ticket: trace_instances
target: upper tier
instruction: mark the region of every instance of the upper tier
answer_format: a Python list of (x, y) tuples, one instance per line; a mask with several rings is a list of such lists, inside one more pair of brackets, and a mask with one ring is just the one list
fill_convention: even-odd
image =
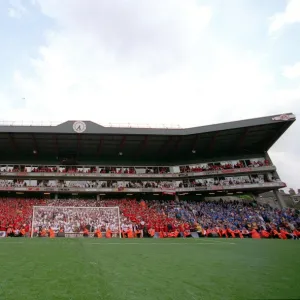
[(0, 166), (0, 178), (32, 178), (55, 179), (62, 178), (75, 179), (79, 178), (92, 179), (118, 179), (135, 178), (139, 179), (146, 178), (152, 178), (157, 179), (162, 178), (166, 179), (167, 178), (173, 179), (180, 178), (194, 178), (207, 177), (215, 175), (243, 174), (260, 173), (271, 173), (276, 171), (276, 167), (267, 160), (263, 158), (258, 158), (256, 159), (249, 159), (234, 161), (223, 161), (190, 165), (166, 167), (127, 167), (123, 166), (119, 167), (111, 166), (52, 166), (4, 165)]

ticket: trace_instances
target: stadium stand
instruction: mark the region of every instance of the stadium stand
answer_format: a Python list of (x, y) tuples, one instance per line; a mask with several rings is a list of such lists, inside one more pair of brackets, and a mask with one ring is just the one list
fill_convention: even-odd
[[(15, 165), (2, 165), (0, 168), (0, 172), (5, 172), (44, 173), (65, 173), (72, 174), (76, 173), (87, 174), (93, 174), (97, 173), (104, 174), (126, 174), (130, 175), (137, 174), (168, 174), (172, 173), (169, 167), (112, 167), (114, 166), (98, 167), (94, 166), (90, 167), (82, 166), (83, 167), (73, 166), (35, 166), (21, 165), (23, 166)], [(231, 170), (245, 168), (259, 168), (269, 166), (272, 164), (266, 159), (262, 158), (256, 159), (246, 159), (235, 161), (222, 161), (198, 164), (191, 165), (179, 166), (179, 171), (173, 173), (199, 173), (207, 171), (227, 170)]]
[(236, 176), (214, 177), (202, 179), (190, 178), (187, 180), (169, 181), (171, 180), (151, 180), (146, 181), (142, 180), (132, 181), (109, 180), (111, 181), (97, 180), (92, 181), (84, 180), (74, 180), (70, 181), (64, 180), (5, 180), (0, 180), (0, 187), (52, 187), (97, 188), (110, 187), (145, 188), (149, 187), (154, 188), (188, 187), (207, 186), (224, 186), (244, 184), (252, 184), (270, 182), (276, 182), (274, 178), (269, 178), (260, 174), (253, 174), (246, 176)]
[[(121, 212), (120, 225), (122, 237), (131, 232), (130, 236), (134, 237), (143, 230), (143, 235), (153, 237), (156, 232), (161, 238), (182, 236), (187, 237), (195, 233), (200, 237), (226, 237), (279, 238), (283, 239), (290, 238), (296, 239), (300, 237), (300, 220), (299, 211), (291, 209), (279, 210), (266, 205), (264, 206), (251, 203), (233, 202), (215, 201), (211, 202), (203, 201), (199, 202), (175, 201), (139, 201), (126, 199), (101, 201), (93, 200), (79, 200), (70, 199), (48, 200), (7, 198), (0, 200), (0, 231), (6, 231), (8, 236), (19, 235), (21, 231), (30, 235), (33, 206), (38, 206), (37, 219), (33, 229), (35, 233), (45, 232), (50, 228), (56, 232), (74, 232), (83, 233), (86, 228), (93, 233), (98, 229), (102, 232), (120, 233), (116, 221), (117, 215), (109, 210), (99, 213), (95, 211), (87, 214), (80, 212), (80, 208), (114, 207), (118, 206)], [(50, 213), (49, 208), (54, 208)], [(76, 207), (70, 210), (69, 207)]]
[[(54, 126), (0, 126), (0, 231), (8, 236), (58, 236), (62, 235), (108, 237), (211, 237), (262, 237), (299, 238), (299, 215), (297, 210), (286, 208), (280, 189), (286, 187), (267, 152), (296, 119), (293, 114), (280, 115), (187, 129), (121, 128), (105, 127), (89, 121), (70, 121)], [(267, 197), (271, 205), (263, 205), (253, 201), (265, 192), (271, 192), (274, 197)]]

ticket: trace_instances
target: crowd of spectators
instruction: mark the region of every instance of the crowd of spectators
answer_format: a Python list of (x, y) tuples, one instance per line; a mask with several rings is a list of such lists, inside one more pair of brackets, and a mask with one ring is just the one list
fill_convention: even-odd
[[(122, 231), (122, 236), (126, 232), (131, 232), (143, 230), (145, 236), (154, 236), (156, 232), (161, 237), (173, 237), (182, 235), (188, 237), (194, 233), (200, 236), (250, 237), (257, 238), (265, 237), (290, 238), (300, 238), (300, 216), (299, 211), (292, 209), (280, 210), (254, 203), (234, 202), (226, 202), (221, 199), (216, 202), (164, 201), (140, 201), (124, 199), (120, 200), (108, 200), (104, 201), (72, 199), (49, 200), (1, 198), (0, 203), (0, 231), (13, 232), (17, 229), (18, 234), (22, 231), (30, 234), (31, 227), (33, 206), (37, 206), (33, 225), (34, 231), (51, 228), (56, 231), (62, 229), (66, 232), (75, 232), (87, 230), (91, 232), (104, 231), (118, 232), (119, 225)], [(120, 225), (118, 219), (117, 210), (113, 208), (100, 210), (96, 207), (116, 207), (120, 208)], [(56, 208), (62, 206), (66, 208)], [(88, 207), (84, 209), (78, 207)]]
[(83, 232), (85, 228), (86, 228), (93, 233), (98, 228), (101, 232), (109, 229), (113, 232), (117, 232), (119, 228), (118, 210), (115, 208), (110, 208), (100, 209), (96, 207), (66, 207), (64, 204), (64, 207), (51, 206), (43, 207), (38, 207), (34, 209), (33, 228), (36, 232), (41, 228), (51, 228), (56, 231), (63, 229), (64, 232), (75, 233)]
[(54, 187), (63, 188), (132, 188), (183, 188), (205, 186), (225, 186), (245, 184), (254, 184), (275, 181), (271, 176), (257, 175), (251, 175), (247, 176), (223, 177), (219, 177), (200, 179), (194, 179), (171, 181), (173, 180), (153, 181), (148, 180), (144, 181), (138, 180), (125, 181), (115, 180), (73, 180), (69, 181), (63, 180), (0, 180), (0, 187), (45, 187), (54, 188)]
[(208, 186), (206, 187), (213, 186), (228, 186), (232, 185), (249, 184), (262, 184), (262, 183), (275, 181), (275, 180), (271, 178), (271, 179), (266, 178), (262, 175), (253, 175), (249, 176), (244, 176), (228, 177), (218, 178), (220, 177), (201, 179), (194, 179), (186, 180), (182, 182), (179, 183), (179, 187), (189, 187)]
[(214, 171), (223, 170), (238, 169), (248, 167), (254, 167), (256, 168), (265, 166), (269, 166), (270, 164), (268, 160), (264, 160), (260, 159), (262, 160), (253, 160), (232, 162), (226, 162), (202, 164), (201, 166), (192, 166), (194, 167), (188, 166), (181, 166), (180, 168), (180, 172), (183, 173), (191, 173), (189, 172), (195, 173), (207, 171)]
[(27, 185), (26, 181), (22, 180), (0, 180), (0, 187), (26, 187)]
[(178, 219), (190, 223), (197, 223), (206, 228), (221, 227), (227, 226), (232, 229), (238, 229), (245, 228), (249, 229), (253, 227), (267, 229), (269, 225), (290, 227), (292, 229), (300, 226), (300, 216), (298, 211), (291, 209), (280, 210), (278, 209), (274, 209), (266, 205), (259, 205), (255, 203), (246, 203), (239, 201), (226, 202), (221, 199), (218, 201), (214, 201), (210, 202), (206, 201), (198, 202), (193, 202), (183, 201), (178, 203), (174, 202), (171, 204), (167, 202), (153, 202), (151, 206), (155, 206), (158, 212), (164, 212), (168, 217)]
[[(17, 165), (13, 166), (1, 166), (0, 171), (11, 172), (16, 172), (49, 173), (84, 173), (119, 174), (167, 174), (172, 172), (170, 167), (108, 167), (110, 166), (103, 167), (91, 166), (93, 167), (75, 166), (20, 166)], [(204, 163), (196, 165), (190, 166), (192, 165), (180, 166), (178, 171), (174, 173), (188, 173), (192, 172), (194, 173), (208, 171), (226, 170), (243, 168), (250, 167), (259, 167), (268, 166), (271, 164), (268, 160), (261, 158), (261, 159), (233, 161), (225, 162)]]

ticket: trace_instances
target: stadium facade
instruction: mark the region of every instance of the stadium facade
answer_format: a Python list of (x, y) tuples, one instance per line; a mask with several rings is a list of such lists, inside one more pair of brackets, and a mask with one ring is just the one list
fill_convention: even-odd
[(162, 197), (176, 197), (190, 199), (205, 197), (226, 197), (234, 195), (241, 197), (250, 193), (254, 195), (264, 192), (272, 191), (276, 200), (282, 208), (284, 204), (279, 189), (285, 187), (268, 153), (270, 149), (296, 119), (293, 113), (284, 114), (207, 126), (183, 129), (155, 128), (127, 128), (105, 127), (90, 121), (68, 121), (57, 126), (21, 126), (10, 124), (0, 126), (0, 193), (2, 197), (18, 195), (25, 197), (45, 197), (58, 198), (63, 197), (113, 198), (117, 197), (155, 199)]

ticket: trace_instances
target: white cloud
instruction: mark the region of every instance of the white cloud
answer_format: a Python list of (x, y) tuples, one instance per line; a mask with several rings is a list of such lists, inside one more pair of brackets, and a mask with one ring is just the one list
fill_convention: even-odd
[(23, 5), (21, 0), (9, 0), (9, 4), (10, 6), (8, 10), (8, 15), (13, 18), (21, 18), (27, 11), (27, 10), (24, 5)]
[[(44, 13), (54, 18), (61, 27), (62, 31), (49, 33), (48, 46), (40, 49), (41, 58), (32, 61), (36, 75), (30, 77), (23, 74), (23, 80), (16, 85), (28, 99), (28, 109), (35, 118), (42, 117), (45, 106), (52, 110), (56, 110), (56, 105), (62, 108), (55, 116), (65, 118), (66, 109), (75, 104), (80, 110), (72, 109), (71, 114), (84, 115), (88, 118), (105, 121), (117, 120), (139, 122), (145, 121), (144, 103), (149, 103), (151, 114), (147, 114), (148, 121), (170, 119), (170, 115), (164, 116), (166, 110), (173, 109), (182, 98), (194, 89), (195, 80), (189, 74), (196, 52), (202, 42), (202, 35), (211, 18), (212, 14), (210, 7), (197, 5), (197, 1), (191, 1), (187, 5), (178, 0), (157, 2), (144, 1), (142, 6), (138, 1), (90, 1), (88, 6), (82, 2), (67, 1), (59, 2), (42, 0), (40, 4)], [(132, 115), (128, 110), (129, 106), (133, 111), (142, 110)], [(186, 84), (191, 86), (191, 91), (187, 90)], [(38, 106), (43, 99), (43, 107)], [(82, 108), (83, 102), (88, 105)]]
[(269, 28), (269, 32), (272, 34), (278, 31), (284, 27), (285, 26), (294, 23), (300, 22), (300, 1), (298, 0), (287, 0), (287, 4), (286, 8), (284, 12), (278, 13), (271, 17), (270, 22)]
[(90, 119), (103, 123), (179, 123), (183, 126), (194, 126), (263, 115), (267, 113), (280, 113), (294, 98), (287, 97), (283, 103), (281, 94), (286, 95), (287, 91), (273, 91), (274, 81), (272, 73), (262, 67), (258, 58), (253, 55), (242, 53), (223, 44), (215, 44), (209, 35), (209, 21), (213, 17), (211, 8), (199, 5), (197, 1), (190, 1), (184, 4), (179, 0), (173, 1), (169, 0), (158, 2), (144, 1), (142, 5), (135, 1), (120, 1), (114, 0), (110, 2), (91, 0), (87, 6), (81, 2), (44, 0), (40, 2), (42, 11), (49, 16), (53, 17), (60, 26), (60, 31), (48, 33), (48, 46), (40, 48), (40, 57), (31, 61), (35, 72), (33, 76), (20, 73), (14, 87), (26, 98), (27, 113), (21, 112), (21, 116), (25, 115), (31, 119), (44, 119), (48, 116), (61, 120), (70, 119)]
[[(208, 124), (220, 114), (220, 121), (263, 115), (270, 105), (276, 110), (281, 112), (281, 96), (278, 102), (267, 95), (267, 89), (272, 83), (273, 78), (269, 73), (262, 70), (257, 62), (250, 58), (246, 59), (239, 59), (233, 55), (221, 51), (218, 55), (220, 62), (213, 70), (198, 71), (193, 65), (188, 64), (153, 74), (148, 68), (140, 68), (134, 60), (132, 67), (126, 63), (119, 63), (108, 54), (101, 53), (101, 49), (87, 46), (88, 42), (78, 49), (78, 43), (69, 39), (64, 40), (56, 37), (50, 48), (41, 48), (42, 59), (33, 61), (37, 76), (36, 78), (26, 77), (19, 73), (15, 78), (16, 85), (30, 101), (28, 109), (33, 118), (40, 118), (52, 111), (55, 116), (63, 118), (72, 117), (99, 120), (103, 122), (118, 121), (124, 122), (171, 123), (175, 120), (185, 126)], [(256, 109), (251, 109), (244, 103), (254, 105)], [(88, 58), (83, 55), (90, 50)], [(189, 116), (182, 116), (183, 111)]]
[(272, 151), (271, 150), (270, 155), (277, 168), (277, 172), (278, 172), (282, 180), (286, 183), (289, 188), (291, 187), (295, 189), (296, 190), (300, 188), (299, 175), (300, 163), (299, 159), (297, 155), (292, 155), (286, 151), (281, 152), (277, 151)]
[(300, 77), (300, 62), (297, 62), (296, 64), (292, 66), (288, 66), (284, 67), (283, 74), (286, 77), (290, 79), (295, 79)]
[(21, 16), (21, 14), (16, 10), (12, 8), (9, 8), (8, 11), (8, 15), (12, 18), (20, 18)]

